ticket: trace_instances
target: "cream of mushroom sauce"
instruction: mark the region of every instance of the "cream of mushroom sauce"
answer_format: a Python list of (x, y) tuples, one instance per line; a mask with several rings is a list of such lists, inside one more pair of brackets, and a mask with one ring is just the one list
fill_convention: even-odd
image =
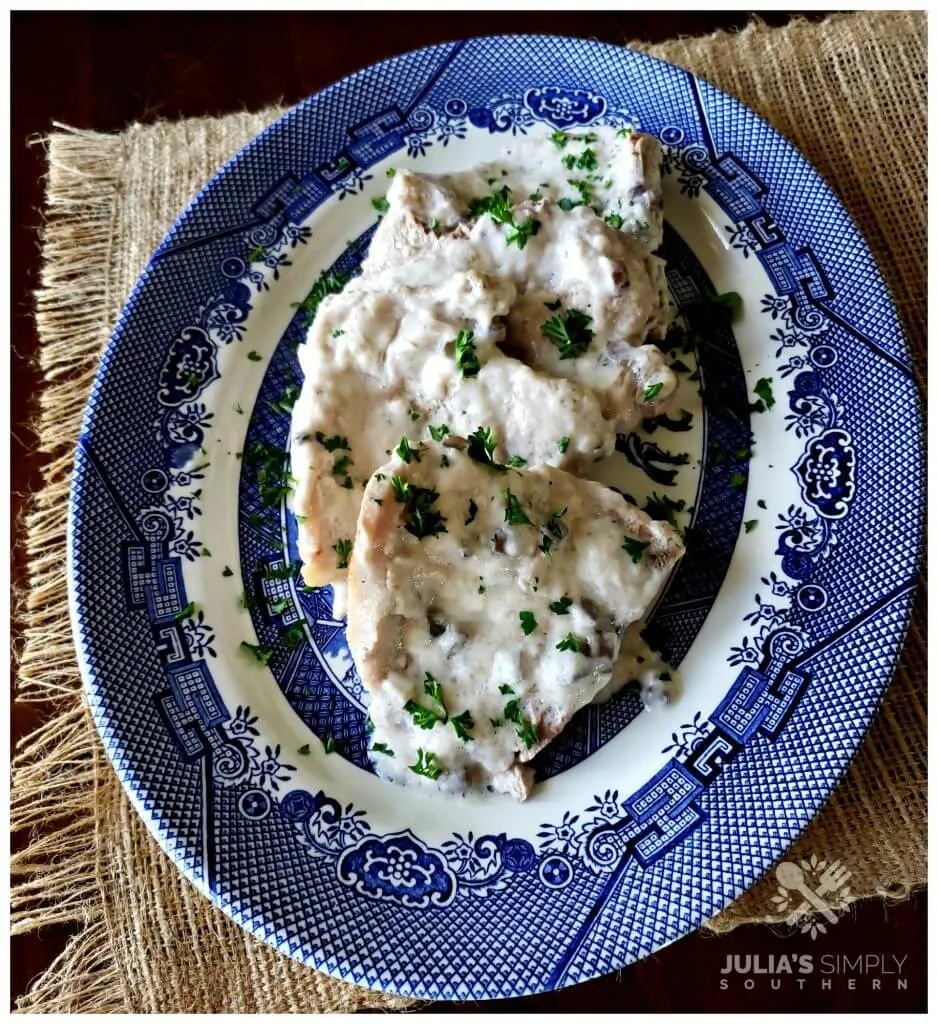
[[(673, 313), (658, 248), (663, 230), (658, 143), (641, 133), (601, 128), (582, 133), (533, 135), (510, 145), (503, 160), (447, 176), (396, 171), (361, 276), (321, 302), (299, 357), (305, 380), (293, 413), (290, 462), (305, 582), (334, 585), (336, 617), (349, 612), (349, 644), (370, 699), (373, 760), (383, 777), (453, 791), (484, 787), (525, 799), (533, 783), (529, 760), (587, 703), (605, 700), (628, 680), (639, 681), (646, 704), (662, 698), (661, 664), (640, 638), (641, 621), (683, 550), (679, 537), (601, 485), (572, 476), (612, 452), (616, 433), (666, 409), (677, 382), (655, 340), (663, 339)], [(390, 481), (395, 476), (430, 491), (445, 528), (420, 537), (406, 529), (408, 508)], [(466, 438), (483, 427), (492, 441), (485, 458), (497, 467), (514, 456), (524, 471), (480, 465), (465, 453)], [(507, 521), (505, 490), (518, 500), (529, 523)]]

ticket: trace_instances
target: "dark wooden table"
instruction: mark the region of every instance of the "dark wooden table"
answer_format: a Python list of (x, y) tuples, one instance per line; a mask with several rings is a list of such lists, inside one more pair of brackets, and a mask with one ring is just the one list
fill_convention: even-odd
[[(37, 235), (42, 199), (43, 151), (26, 141), (49, 130), (54, 120), (96, 131), (116, 131), (133, 121), (218, 114), (296, 101), (364, 65), (419, 46), (476, 34), (537, 32), (587, 36), (618, 44), (637, 38), (653, 41), (745, 25), (748, 16), (743, 12), (653, 13), (381, 13), (360, 12), (321, 14), (131, 14), (123, 13), (15, 14), (12, 19), (13, 79), (12, 158), (13, 165), (12, 442), (12, 520), (15, 524), (29, 493), (39, 486), (41, 469), (29, 424), (39, 378), (32, 364), (37, 348), (31, 294), (38, 285), (40, 258)], [(698, 932), (622, 972), (570, 990), (501, 1004), (484, 1004), (490, 1010), (630, 1011), (921, 1010), (925, 1005), (925, 897), (921, 894), (891, 908), (876, 900), (865, 901), (816, 941), (760, 926), (742, 927), (724, 938)], [(63, 947), (69, 931), (55, 928), (12, 941), (12, 998), (17, 998)], [(816, 968), (802, 986), (785, 978), (776, 992), (765, 975), (720, 974), (730, 956), (777, 956), (811, 953)], [(823, 968), (877, 953), (902, 957), (907, 989), (897, 988), (895, 977), (882, 977), (879, 988), (855, 969), (822, 974)], [(37, 709), (13, 702), (12, 735), (14, 740), (37, 724)], [(769, 24), (784, 24), (795, 12), (760, 12)], [(14, 542), (14, 581), (24, 580), (20, 545)], [(476, 1012), (480, 1004), (435, 1007)]]

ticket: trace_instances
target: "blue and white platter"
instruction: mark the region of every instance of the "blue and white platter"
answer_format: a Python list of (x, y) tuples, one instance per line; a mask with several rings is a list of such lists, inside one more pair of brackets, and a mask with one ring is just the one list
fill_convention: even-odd
[[(435, 46), (369, 67), (297, 105), (229, 162), (181, 216), (150, 260), (117, 324), (94, 385), (78, 447), (69, 514), (69, 576), (72, 619), (90, 706), (113, 766), (152, 833), (193, 884), (239, 924), (280, 951), (333, 976), (384, 991), (435, 999), (489, 999), (564, 987), (625, 966), (696, 928), (747, 889), (778, 859), (825, 802), (865, 734), (895, 667), (911, 608), (923, 533), (923, 450), (919, 405), (910, 359), (887, 289), (862, 238), (833, 193), (788, 142), (740, 103), (680, 69), (628, 50), (578, 39), (500, 36)], [(389, 166), (446, 172), (494, 157), (521, 135), (596, 124), (630, 125), (655, 135), (664, 146), (666, 242), (671, 292), (685, 306), (704, 290), (739, 292), (743, 310), (732, 326), (710, 331), (682, 383), (681, 412), (626, 437), (602, 476), (639, 500), (683, 501), (688, 551), (654, 612), (651, 631), (683, 682), (678, 700), (646, 711), (630, 690), (602, 707), (587, 707), (537, 761), (539, 784), (528, 802), (412, 793), (380, 780), (369, 767), (363, 694), (329, 590), (304, 590), (298, 575), (295, 523), (284, 500), (269, 502), (245, 456), (258, 442), (286, 449), (304, 301), (323, 272), (353, 274), (365, 253)], [(266, 665), (244, 653), (245, 640), (269, 652)]]

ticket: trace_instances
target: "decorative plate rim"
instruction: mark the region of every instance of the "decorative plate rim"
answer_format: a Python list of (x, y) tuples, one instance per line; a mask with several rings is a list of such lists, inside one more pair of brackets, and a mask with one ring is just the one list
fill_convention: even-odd
[[(646, 62), (661, 66), (669, 76), (679, 74), (698, 84), (701, 80), (669, 63), (628, 48), (571, 37), (551, 35), (514, 35), (481, 37), (412, 50), (361, 69), (337, 81), (290, 108), (223, 165), (180, 215), (147, 263), (119, 317), (104, 354), (82, 424), (80, 446), (95, 418), (97, 385), (104, 383), (129, 321), (133, 318), (158, 257), (216, 190), (224, 187), (256, 150), (289, 129), (302, 114), (320, 104), (343, 87), (354, 87), (381, 68), (401, 67), (407, 60), (479, 42), (558, 44), (562, 47), (573, 44), (637, 58), (637, 77), (645, 74)], [(913, 584), (905, 604), (902, 629), (889, 657), (889, 674), (880, 684), (874, 705), (857, 711), (854, 731), (849, 738), (850, 752), (837, 772), (826, 775), (825, 793), (804, 811), (798, 829), (767, 857), (750, 867), (744, 880), (734, 886), (731, 896), (724, 893), (720, 908), (751, 886), (813, 819), (839, 783), (867, 733), (901, 655), (910, 622), (911, 604), (917, 585)], [(206, 885), (180, 862), (178, 854), (165, 839), (131, 778), (132, 750), (127, 748), (127, 738), (114, 731), (101, 707), (92, 700), (95, 720), (108, 754), (133, 803), (160, 844), (183, 871), (224, 912), (257, 935), (262, 929), (245, 923)], [(909, 347), (884, 280), (857, 226), (831, 188), (793, 145), (764, 119), (730, 95), (720, 93), (741, 115), (746, 126), (754, 119), (797, 161), (800, 175), (808, 175), (849, 223), (887, 303), (893, 324), (898, 331), (906, 359), (910, 359)], [(84, 684), (90, 697), (101, 685), (85, 651), (77, 590), (81, 553), (76, 549), (75, 526), (82, 494), (80, 485), (73, 485), (68, 510), (67, 576), (70, 614)], [(923, 424), (920, 397), (913, 378), (916, 406), (906, 430), (910, 433), (914, 420), (914, 471), (918, 502), (922, 503), (925, 494)], [(596, 975), (586, 973), (579, 977), (559, 976), (546, 986), (540, 978), (529, 988), (509, 992), (459, 993), (454, 986), (442, 996), (452, 998), (490, 998), (556, 987)], [(420, 991), (420, 982), (405, 984), (393, 980), (381, 986), (369, 978), (369, 986), (409, 994)], [(921, 564), (925, 530), (920, 522), (912, 562), (915, 572)], [(361, 981), (345, 971), (319, 963), (317, 968), (345, 980)], [(309, 962), (309, 957), (287, 949), (267, 935), (259, 936), (300, 961)], [(715, 902), (704, 916), (718, 908)], [(597, 974), (614, 968), (605, 965)], [(659, 945), (675, 940), (673, 935)]]

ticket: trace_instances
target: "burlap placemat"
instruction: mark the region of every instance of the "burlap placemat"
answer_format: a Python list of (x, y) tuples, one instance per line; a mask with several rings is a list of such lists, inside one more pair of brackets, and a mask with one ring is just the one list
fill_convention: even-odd
[[(18, 1003), (20, 1011), (315, 1011), (402, 1007), (410, 1004), (338, 983), (277, 954), (239, 929), (195, 891), (159, 850), (123, 795), (86, 713), (67, 622), (63, 514), (79, 420), (101, 350), (121, 305), (165, 229), (218, 166), (282, 111), (271, 109), (255, 114), (132, 127), (118, 136), (59, 129), (50, 136), (43, 272), (36, 305), (44, 388), (39, 398), (38, 447), (50, 458), (43, 488), (34, 498), (24, 529), (30, 564), (29, 588), (19, 605), (26, 636), (19, 669), (18, 699), (48, 702), (49, 722), (21, 743), (13, 765), (12, 820), (14, 830), (31, 830), (31, 843), (13, 859), (13, 931), (18, 934), (57, 922), (78, 927), (63, 954)], [(892, 289), (923, 380), (925, 362), (925, 123), (926, 25), (924, 14), (865, 13), (832, 17), (820, 25), (797, 22), (777, 31), (755, 23), (740, 34), (680, 40), (644, 49), (701, 75), (749, 104), (796, 144), (838, 193), (865, 234)], [(839, 857), (853, 873), (850, 900), (874, 894), (901, 897), (925, 880), (925, 601), (922, 593), (897, 675), (869, 737), (830, 803), (795, 846), (795, 856)], [(746, 922), (776, 920), (773, 883), (766, 879), (709, 924), (718, 932)]]

